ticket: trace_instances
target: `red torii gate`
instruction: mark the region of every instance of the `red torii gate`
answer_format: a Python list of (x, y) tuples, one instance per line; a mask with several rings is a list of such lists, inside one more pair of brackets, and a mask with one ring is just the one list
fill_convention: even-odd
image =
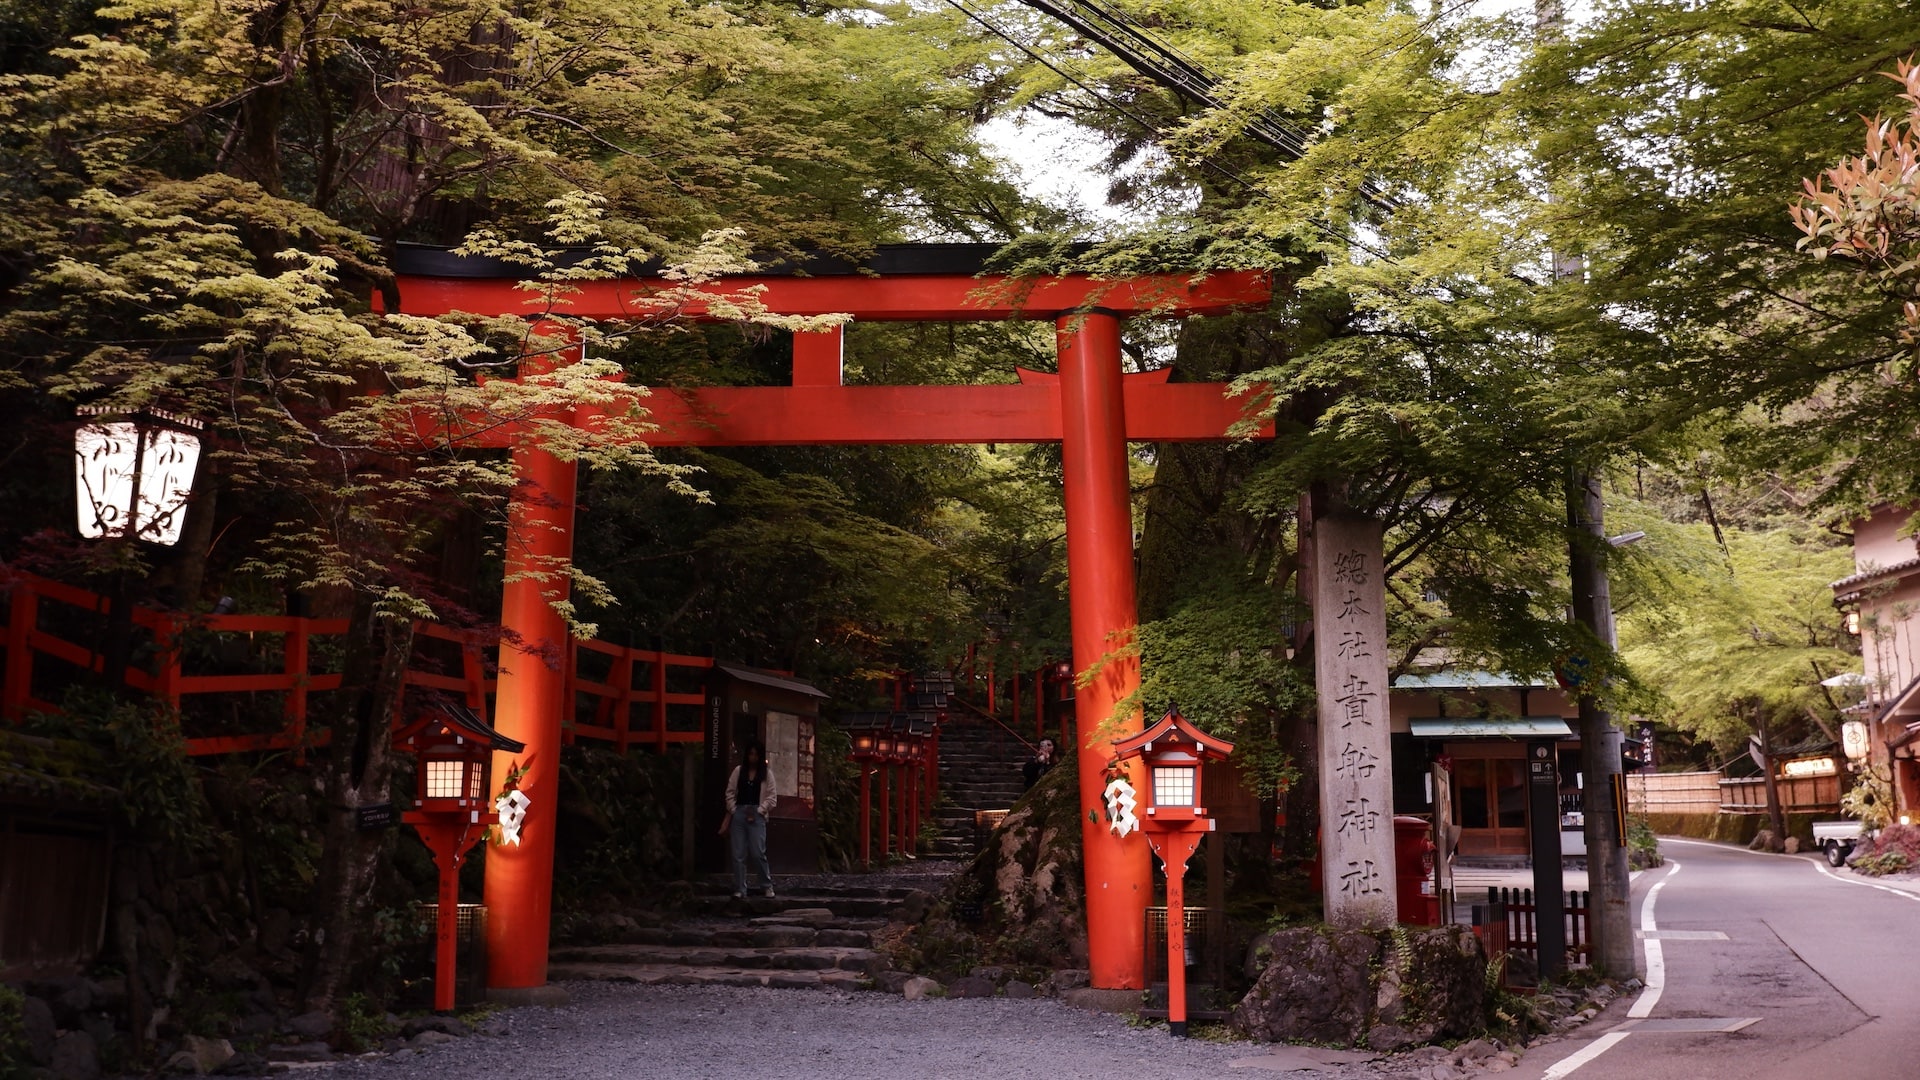
[[(885, 321), (985, 321), (1046, 318), (1055, 321), (1059, 375), (1020, 371), (1017, 385), (846, 386), (841, 383), (842, 330), (794, 334), (792, 386), (730, 388), (655, 388), (649, 402), (652, 446), (809, 444), (1062, 442), (1072, 641), (1075, 670), (1083, 670), (1127, 640), (1137, 622), (1126, 442), (1220, 440), (1243, 418), (1245, 403), (1229, 398), (1225, 384), (1170, 384), (1166, 372), (1123, 375), (1119, 325), (1128, 316), (1172, 317), (1222, 312), (1267, 303), (1272, 288), (1264, 272), (1238, 271), (1101, 280), (1073, 274), (1019, 282), (980, 272), (994, 245), (887, 245), (863, 266), (825, 263), (805, 267), (809, 276), (774, 274), (732, 276), (704, 291), (726, 295), (751, 289), (768, 312)], [(546, 984), (563, 678), (540, 657), (548, 642), (563, 642), (567, 629), (534, 580), (514, 580), (538, 559), (571, 556), (576, 470), (507, 428), (457, 439), (510, 449), (519, 483), (511, 508), (501, 624), (517, 634), (518, 650), (502, 647), (494, 724), (499, 733), (527, 745), (519, 787), (533, 800), (518, 846), (495, 846), (486, 860), (488, 986), (495, 991), (530, 991)], [(1090, 975), (1095, 987), (1144, 988), (1144, 911), (1152, 896), (1151, 866), (1144, 844), (1124, 845), (1105, 828), (1087, 828), (1084, 840)], [(500, 261), (455, 256), (440, 249), (403, 247), (396, 258), (400, 310), (413, 315), (526, 312), (530, 294), (516, 287), (525, 271)], [(1139, 687), (1137, 660), (1110, 662), (1076, 697), (1081, 804), (1101, 807), (1111, 740), (1141, 729), (1137, 712), (1115, 728), (1101, 728), (1116, 704)], [(627, 320), (646, 311), (641, 280), (583, 282), (566, 300), (564, 314), (584, 319)], [(517, 756), (500, 755), (493, 771), (504, 776)], [(573, 422), (592, 423), (584, 409)]]

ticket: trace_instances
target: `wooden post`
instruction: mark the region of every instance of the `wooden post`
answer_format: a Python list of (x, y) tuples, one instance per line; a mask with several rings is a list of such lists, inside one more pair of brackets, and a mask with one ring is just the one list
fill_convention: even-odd
[(653, 736), (657, 753), (664, 753), (667, 746), (667, 672), (666, 653), (663, 649), (655, 652), (651, 675), (651, 688), (654, 698), (652, 705), (652, 722)]
[(3, 688), (0, 692), (0, 711), (8, 721), (17, 723), (24, 715), (31, 697), (32, 665), (32, 638), (37, 626), (38, 596), (32, 583), (18, 579), (12, 586), (8, 608), (9, 613), (6, 638), (7, 654)]
[(617, 752), (623, 755), (627, 753), (631, 734), (631, 706), (633, 701), (632, 674), (634, 651), (628, 648), (622, 648), (612, 663), (608, 679), (614, 694), (603, 699), (597, 711), (604, 718), (611, 719)]
[(872, 863), (871, 854), (872, 824), (870, 788), (873, 769), (868, 762), (860, 762), (860, 808), (859, 812), (860, 828), (860, 855), (863, 868), (870, 868)]
[(883, 764), (879, 771), (880, 811), (879, 817), (881, 838), (881, 856), (883, 863), (891, 853), (891, 839), (892, 835), (890, 810), (891, 766)]

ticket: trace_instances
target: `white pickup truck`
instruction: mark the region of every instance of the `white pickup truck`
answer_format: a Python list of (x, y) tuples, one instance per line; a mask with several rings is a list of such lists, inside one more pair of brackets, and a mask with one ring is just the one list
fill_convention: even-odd
[(1836, 867), (1843, 866), (1852, 849), (1863, 837), (1862, 824), (1857, 821), (1814, 822), (1812, 828), (1815, 846), (1821, 850), (1830, 865)]

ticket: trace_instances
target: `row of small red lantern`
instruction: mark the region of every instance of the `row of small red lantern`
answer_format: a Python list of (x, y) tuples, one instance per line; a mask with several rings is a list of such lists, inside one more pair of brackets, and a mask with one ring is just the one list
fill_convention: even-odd
[(840, 716), (840, 725), (849, 732), (851, 743), (849, 758), (860, 765), (860, 847), (862, 864), (872, 865), (872, 778), (877, 771), (880, 775), (881, 856), (914, 853), (924, 798), (931, 795), (937, 762), (938, 715), (917, 713), (857, 713)]

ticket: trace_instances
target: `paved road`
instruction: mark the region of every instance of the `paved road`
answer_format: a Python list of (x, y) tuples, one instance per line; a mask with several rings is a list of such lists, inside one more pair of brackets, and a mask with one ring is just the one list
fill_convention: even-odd
[(1743, 1080), (1891, 1080), (1920, 1077), (1920, 895), (1849, 874), (1830, 874), (1817, 856), (1773, 856), (1715, 844), (1662, 840), (1669, 867), (1640, 875), (1635, 884), (1635, 925), (1641, 932), (1646, 992), (1624, 998), (1571, 1039), (1536, 1048), (1522, 1059), (1516, 1080), (1692, 1080), (1727, 1077)]

